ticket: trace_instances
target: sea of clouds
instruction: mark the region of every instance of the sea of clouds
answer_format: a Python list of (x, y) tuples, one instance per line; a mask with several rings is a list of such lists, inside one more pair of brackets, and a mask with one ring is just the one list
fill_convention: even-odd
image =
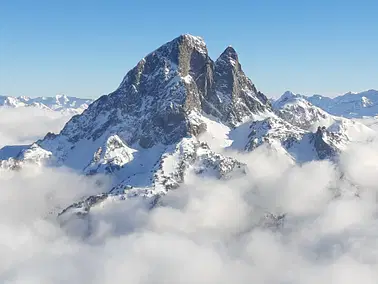
[[(108, 181), (103, 177), (101, 185), (94, 179), (85, 178), (67, 169), (26, 168), (19, 172), (0, 172), (0, 283), (50, 284), (55, 283), (131, 284), (144, 283), (221, 283), (308, 284), (331, 283), (339, 284), (376, 283), (378, 278), (378, 220), (377, 216), (378, 164), (378, 143), (374, 141), (368, 144), (353, 144), (341, 156), (338, 165), (325, 161), (308, 163), (300, 166), (292, 164), (288, 158), (261, 147), (251, 153), (237, 156), (249, 166), (248, 176), (228, 181), (208, 180), (189, 175), (184, 185), (161, 199), (161, 205), (150, 211), (145, 200), (137, 199), (115, 202), (110, 201), (93, 209), (88, 217), (71, 221), (63, 226), (56, 213), (86, 195), (95, 194), (106, 190)], [(10, 126), (0, 125), (0, 145), (12, 142), (23, 143), (61, 127), (63, 119), (36, 116), (26, 112)], [(30, 134), (14, 130), (25, 124), (34, 126)], [(274, 216), (285, 217), (278, 222)], [(15, 112), (10, 116), (18, 117)]]
[(59, 132), (63, 127), (65, 123), (69, 120), (70, 116), (57, 111), (53, 111), (34, 107), (28, 107), (12, 108), (0, 107), (0, 147), (7, 145), (12, 145), (29, 144), (44, 136), (48, 132)]

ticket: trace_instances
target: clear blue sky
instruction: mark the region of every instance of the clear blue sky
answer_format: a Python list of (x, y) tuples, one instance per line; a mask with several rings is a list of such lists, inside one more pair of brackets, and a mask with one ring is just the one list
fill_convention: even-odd
[(39, 96), (51, 96), (59, 93), (74, 96), (95, 98), (114, 90), (128, 70), (147, 54), (164, 43), (183, 33), (189, 33), (203, 37), (207, 43), (210, 56), (214, 59), (230, 44), (237, 50), (244, 70), (260, 90), (269, 96), (278, 96), (287, 89), (297, 93), (334, 95), (350, 91), (359, 91), (367, 89), (378, 89), (378, 1), (340, 1), (336, 0), (300, 1), (281, 0), (241, 1), (196, 1), (146, 1), (46, 0), (0, 0), (0, 94)]

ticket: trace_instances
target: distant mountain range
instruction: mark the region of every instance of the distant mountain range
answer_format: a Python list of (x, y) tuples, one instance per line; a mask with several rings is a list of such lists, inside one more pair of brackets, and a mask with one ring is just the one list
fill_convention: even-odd
[[(362, 92), (358, 93), (354, 93), (350, 92), (343, 95), (332, 98), (324, 96), (318, 95), (314, 95), (309, 97), (301, 95), (296, 95), (303, 98), (311, 103), (316, 106), (333, 115), (340, 116), (348, 118), (360, 118), (366, 116), (374, 116), (378, 115), (378, 90), (369, 90)], [(289, 91), (282, 96), (285, 97), (292, 93)]]
[(71, 115), (82, 113), (94, 100), (65, 96), (67, 95), (57, 95), (54, 97), (39, 97), (33, 98), (25, 96), (14, 97), (8, 96), (0, 96), (0, 107), (9, 107), (13, 108), (24, 107), (36, 107), (41, 109), (45, 109), (55, 111), (59, 111), (66, 114), (73, 114)]
[[(264, 94), (259, 91), (243, 71), (236, 51), (230, 46), (214, 61), (209, 57), (206, 45), (202, 38), (185, 34), (163, 45), (138, 62), (136, 66), (128, 72), (119, 86), (115, 91), (96, 100), (80, 115), (74, 116), (58, 134), (48, 133), (44, 138), (7, 155), (7, 148), (3, 149), (0, 167), (4, 169), (18, 169), (29, 163), (68, 167), (84, 175), (106, 174), (113, 178), (108, 192), (79, 201), (63, 211), (87, 216), (91, 208), (109, 198), (117, 203), (140, 195), (153, 207), (159, 205), (159, 198), (182, 184), (188, 174), (224, 179), (247, 174), (246, 165), (227, 154), (231, 150), (243, 152), (252, 151), (261, 146), (286, 155), (293, 164), (325, 159), (337, 161), (338, 155), (345, 150), (350, 142), (370, 140), (376, 132), (360, 123), (331, 114), (323, 110), (329, 104), (334, 106), (329, 108), (343, 116), (355, 114), (357, 108), (350, 108), (357, 103), (344, 104), (348, 95), (342, 99), (325, 99), (318, 97), (308, 98), (288, 92), (272, 104)], [(58, 97), (50, 101), (46, 99), (34, 102), (53, 109), (86, 105), (91, 101)], [(366, 102), (362, 108), (372, 108), (375, 102), (373, 92), (361, 96)], [(329, 103), (321, 105), (322, 100)]]

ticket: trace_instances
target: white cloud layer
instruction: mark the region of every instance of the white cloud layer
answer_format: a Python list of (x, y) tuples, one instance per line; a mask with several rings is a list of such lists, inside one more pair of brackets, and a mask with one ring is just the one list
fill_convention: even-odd
[[(329, 162), (314, 162), (294, 167), (287, 159), (262, 147), (251, 153), (241, 157), (248, 164), (250, 172), (247, 177), (227, 182), (200, 179), (188, 175), (186, 184), (162, 198), (162, 206), (149, 212), (144, 200), (109, 201), (91, 211), (90, 219), (79, 219), (67, 226), (62, 226), (53, 213), (86, 195), (101, 192), (104, 188), (97, 186), (94, 180), (83, 178), (65, 169), (41, 169), (29, 168), (13, 173), (1, 172), (0, 217), (0, 283), (22, 283), (39, 284), (64, 283), (123, 284), (134, 283), (254, 283), (307, 284), (330, 283), (338, 284), (375, 283), (378, 278), (378, 254), (377, 187), (378, 144), (354, 145), (340, 157), (340, 164), (337, 168)], [(267, 213), (286, 214), (283, 223), (276, 225), (265, 218)], [(6, 133), (8, 138), (17, 141), (17, 134)]]
[(62, 114), (61, 112), (40, 109), (36, 107), (30, 107), (10, 108), (0, 107), (0, 147), (7, 145), (19, 145), (31, 143), (43, 137), (48, 132), (59, 132), (67, 121), (69, 120), (70, 116)]

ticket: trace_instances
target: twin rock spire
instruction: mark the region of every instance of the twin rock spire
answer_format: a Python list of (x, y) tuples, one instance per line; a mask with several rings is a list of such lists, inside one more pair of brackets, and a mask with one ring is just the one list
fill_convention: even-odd
[(170, 144), (189, 135), (196, 135), (204, 130), (200, 121), (194, 121), (191, 114), (208, 114), (231, 126), (235, 126), (256, 114), (271, 111), (271, 106), (266, 97), (258, 91), (242, 70), (236, 51), (230, 45), (215, 62), (209, 57), (206, 45), (202, 38), (186, 34), (182, 35), (160, 47), (145, 57), (131, 70), (127, 74), (117, 90), (110, 94), (102, 97), (92, 104), (85, 113), (79, 117), (73, 118), (65, 127), (62, 132), (66, 135), (71, 136), (76, 133), (74, 137), (69, 137), (69, 141), (75, 141), (85, 138), (94, 140), (107, 133), (119, 133), (120, 129), (127, 134), (123, 138), (129, 146), (137, 141), (143, 147), (151, 147), (157, 143)]

